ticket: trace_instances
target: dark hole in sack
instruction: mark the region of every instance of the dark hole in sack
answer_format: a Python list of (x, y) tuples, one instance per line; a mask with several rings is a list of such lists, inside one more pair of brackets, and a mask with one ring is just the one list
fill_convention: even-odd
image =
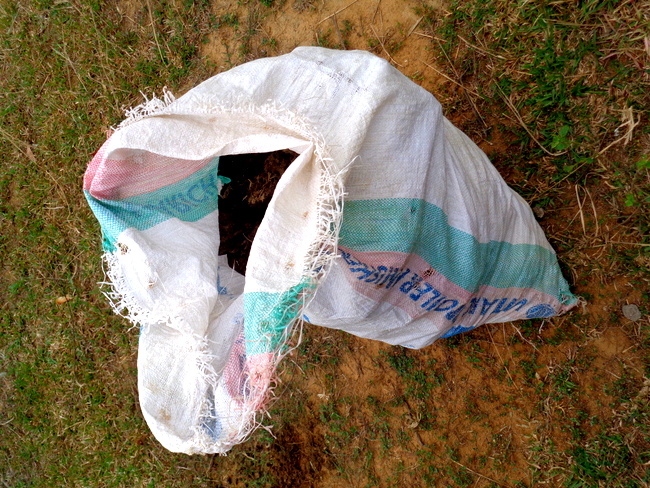
[(246, 266), (252, 243), (281, 175), (298, 155), (289, 149), (267, 153), (220, 156), (218, 171), (220, 175), (230, 178), (231, 182), (225, 185), (222, 189), (218, 204), (220, 240), (219, 255), (227, 254), (229, 265), (241, 274), (245, 274)]

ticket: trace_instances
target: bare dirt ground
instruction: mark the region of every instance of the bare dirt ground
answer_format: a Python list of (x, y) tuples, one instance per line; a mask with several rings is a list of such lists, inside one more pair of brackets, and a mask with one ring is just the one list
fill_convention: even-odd
[[(289, 52), (299, 46), (320, 45), (324, 47), (369, 50), (391, 61), (405, 75), (416, 79), (420, 85), (429, 90), (434, 90), (441, 78), (430, 65), (433, 58), (427, 50), (431, 41), (419, 29), (422, 17), (415, 12), (420, 5), (417, 1), (387, 1), (379, 2), (375, 0), (341, 1), (289, 0), (272, 14), (262, 14), (259, 5), (231, 1), (218, 4), (217, 10), (222, 11), (221, 18), (226, 25), (234, 14), (240, 20), (237, 29), (223, 29), (212, 35), (210, 42), (203, 46), (203, 52), (214, 64), (217, 71), (222, 71), (239, 62), (241, 55), (246, 60)], [(432, 4), (443, 16), (442, 3), (436, 1)], [(399, 45), (399, 50), (394, 57), (389, 53)]]

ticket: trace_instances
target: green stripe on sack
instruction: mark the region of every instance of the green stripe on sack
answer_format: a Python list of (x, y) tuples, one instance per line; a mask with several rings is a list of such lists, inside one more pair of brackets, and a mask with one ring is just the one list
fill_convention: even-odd
[(339, 245), (361, 252), (395, 252), (418, 255), (449, 280), (471, 293), (476, 293), (481, 285), (485, 285), (497, 288), (517, 287), (537, 290), (558, 298), (563, 303), (575, 301), (560, 271), (555, 254), (542, 246), (530, 244), (515, 244), (497, 241), (481, 243), (472, 235), (449, 225), (447, 216), (442, 209), (426, 201), (417, 199), (383, 199), (377, 200), (345, 201)]
[(217, 175), (217, 171), (219, 158), (214, 158), (209, 164), (180, 181), (151, 192), (119, 200), (104, 200), (95, 198), (87, 190), (83, 191), (90, 206), (101, 226), (104, 238), (104, 250), (110, 252), (115, 251), (115, 244), (120, 233), (129, 228), (145, 230), (172, 218), (188, 222), (195, 222), (217, 210), (219, 192), (223, 184), (230, 182), (228, 178)]
[(244, 294), (244, 330), (246, 341), (246, 352), (248, 357), (258, 354), (276, 352), (287, 338), (287, 329), (299, 315), (304, 301), (303, 296), (305, 290), (311, 287), (308, 279), (292, 287), (286, 291), (278, 293), (260, 292), (250, 292)]

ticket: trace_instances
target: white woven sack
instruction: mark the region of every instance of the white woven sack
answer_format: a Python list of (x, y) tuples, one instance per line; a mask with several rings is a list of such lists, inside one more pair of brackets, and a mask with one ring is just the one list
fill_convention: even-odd
[[(489, 322), (549, 316), (564, 312), (576, 303), (560, 273), (554, 254), (526, 203), (507, 187), (482, 152), (442, 116), (438, 101), (382, 60), (369, 53), (302, 47), (287, 55), (250, 62), (209, 79), (176, 100), (169, 94), (136, 108), (96, 154), (83, 180), (86, 196), (103, 228), (105, 255), (115, 308), (141, 326), (138, 365), (140, 403), (145, 418), (158, 440), (169, 450), (190, 453), (223, 453), (246, 438), (257, 424), (256, 414), (264, 408), (275, 369), (294, 323), (300, 318), (362, 336), (409, 347), (423, 347), (439, 338)], [(245, 278), (228, 267), (226, 259), (218, 256), (219, 240), (217, 197), (224, 182), (218, 175), (218, 156), (272, 151), (288, 149), (300, 154), (281, 178), (252, 245)]]

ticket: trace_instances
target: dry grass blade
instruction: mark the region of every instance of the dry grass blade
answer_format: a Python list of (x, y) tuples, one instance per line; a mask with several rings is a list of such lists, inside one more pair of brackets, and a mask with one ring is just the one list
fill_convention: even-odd
[(409, 30), (405, 37), (404, 36), (404, 40), (408, 39), (413, 33), (418, 26), (424, 18), (424, 16), (421, 16), (413, 25)]
[(490, 336), (491, 342), (499, 359), (505, 370), (509, 378), (513, 385), (516, 384), (507, 367), (503, 359), (493, 338), (492, 332), (490, 328), (488, 328), (488, 331)]
[(155, 23), (153, 18), (152, 9), (151, 5), (150, 0), (147, 0), (147, 9), (149, 17), (150, 23), (154, 38), (160, 58), (161, 62), (167, 65), (167, 63), (159, 42)]
[(316, 25), (319, 25), (334, 16), (345, 10), (358, 2), (360, 0), (354, 0), (354, 1), (344, 7), (339, 9), (335, 12), (329, 15), (323, 19), (316, 23)]
[(538, 351), (538, 349), (535, 345), (535, 344), (525, 338), (518, 326), (517, 326), (513, 323), (511, 324), (513, 328), (517, 333), (523, 341), (530, 345), (535, 351)]
[(487, 49), (481, 48), (473, 44), (468, 41), (463, 37), (459, 35), (458, 38), (470, 47), (484, 54), (503, 60), (508, 60), (505, 57), (500, 55), (493, 52), (488, 51)]
[(579, 208), (578, 213), (579, 214), (583, 233), (586, 237), (586, 228), (584, 216), (583, 211), (583, 205), (584, 201), (581, 201), (578, 191), (578, 185), (574, 185), (575, 193)]
[(609, 243), (619, 244), (624, 245), (636, 246), (645, 247), (650, 247), (650, 244), (646, 243), (636, 243), (632, 242), (620, 241), (610, 240)]
[(515, 117), (520, 126), (525, 130), (534, 142), (547, 154), (555, 157), (560, 156), (567, 153), (567, 151), (553, 152), (548, 150), (538, 139), (529, 128), (525, 122), (517, 109), (508, 95), (507, 97), (500, 86), (497, 84), (495, 85), (501, 96), (503, 100), (511, 111)]
[(0, 135), (6, 140), (20, 152), (33, 161), (33, 154), (30, 149), (28, 150), (28, 145), (19, 140), (15, 137), (9, 132), (0, 127)]
[(373, 26), (371, 24), (370, 27), (375, 37), (379, 43), (383, 50), (386, 55), (387, 55), (391, 62), (400, 67), (404, 67), (394, 59), (386, 48), (384, 42), (377, 33)]
[(547, 194), (552, 190), (553, 190), (559, 186), (565, 181), (591, 162), (587, 160), (575, 167), (562, 178), (553, 184), (542, 190), (536, 191), (531, 199), (531, 200), (535, 200)]
[(346, 44), (339, 28), (337, 20), (336, 15), (333, 15), (331, 18), (334, 28), (340, 43), (341, 49), (345, 50), (346, 48)]
[(594, 216), (594, 220), (596, 228), (595, 235), (597, 237), (600, 233), (599, 219), (595, 204), (593, 199), (591, 195), (591, 193), (587, 187), (584, 187), (585, 191), (589, 197)]
[[(469, 103), (473, 111), (484, 128), (488, 127), (487, 126), (477, 107), (475, 102), (469, 95), (468, 90), (462, 85), (458, 83), (463, 89), (464, 96)], [(434, 37), (434, 39), (447, 60), (455, 76), (460, 80), (461, 78), (452, 61), (446, 51), (443, 47), (439, 39)]]
[(425, 62), (423, 62), (423, 64), (434, 71), (438, 74), (459, 87), (469, 92), (478, 97), (479, 95), (478, 93), (464, 86), (444, 73), (433, 66)]
[(458, 462), (453, 459), (449, 458), (452, 462), (468, 471), (469, 472), (483, 479), (490, 481), (490, 482), (495, 484), (500, 487), (507, 488), (509, 488), (509, 485), (504, 484), (497, 481), (476, 471), (471, 469), (464, 465)]
[(615, 132), (619, 132), (621, 128), (625, 128), (625, 133), (621, 136), (612, 142), (603, 149), (598, 152), (602, 154), (617, 144), (621, 142), (626, 145), (632, 140), (633, 132), (640, 122), (642, 117), (635, 119), (633, 107), (627, 107), (621, 111), (622, 113), (622, 122)]

